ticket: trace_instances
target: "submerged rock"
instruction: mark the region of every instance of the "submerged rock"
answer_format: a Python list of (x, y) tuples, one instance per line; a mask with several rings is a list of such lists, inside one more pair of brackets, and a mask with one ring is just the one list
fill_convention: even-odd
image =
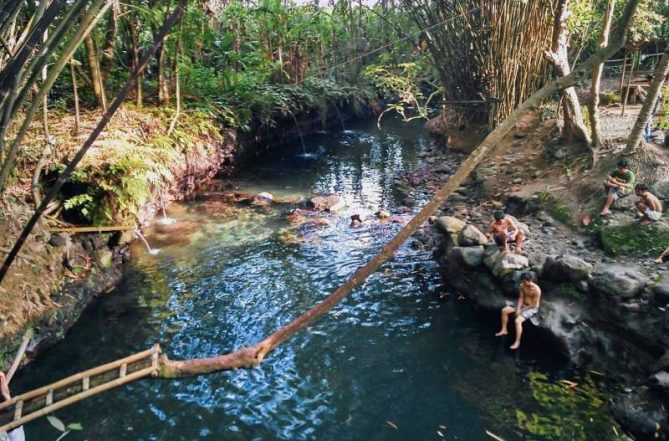
[(661, 391), (666, 395), (669, 396), (669, 372), (663, 370), (655, 373), (651, 377), (651, 382)]
[(340, 210), (345, 207), (345, 203), (344, 199), (340, 196), (335, 194), (331, 194), (327, 195), (323, 195), (317, 196), (312, 197), (310, 201), (313, 206), (316, 210), (323, 211), (328, 211), (332, 212)]
[(253, 205), (261, 206), (265, 206), (270, 205), (273, 203), (274, 199), (273, 195), (269, 193), (263, 192), (254, 195), (251, 201)]
[(609, 407), (613, 415), (621, 424), (626, 429), (637, 439), (647, 440), (654, 439), (667, 439), (667, 429), (668, 427), (666, 414), (659, 405), (653, 401), (649, 401), (646, 396), (640, 396), (636, 393), (621, 395), (610, 402)]

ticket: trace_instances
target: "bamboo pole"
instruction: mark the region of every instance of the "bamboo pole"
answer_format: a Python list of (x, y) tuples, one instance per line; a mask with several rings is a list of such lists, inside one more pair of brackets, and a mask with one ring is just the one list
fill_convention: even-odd
[(132, 230), (136, 228), (135, 226), (122, 226), (101, 226), (97, 227), (93, 226), (87, 227), (63, 227), (49, 228), (49, 231), (53, 233), (63, 232), (66, 233), (89, 233), (93, 232), (97, 233), (108, 232), (123, 231), (127, 231)]
[(10, 368), (6, 374), (6, 379), (7, 383), (10, 383), (21, 361), (33, 334), (32, 329), (28, 329), (24, 335), (20, 346)]
[(632, 60), (632, 64), (630, 68), (630, 72), (628, 78), (627, 85), (623, 99), (622, 106), (621, 116), (624, 116), (629, 95), (631, 83), (634, 76), (635, 60), (637, 60), (637, 55), (633, 53)]
[(46, 406), (39, 410), (14, 420), (0, 427), (0, 431), (9, 431), (36, 419), (90, 397), (151, 375), (155, 374), (156, 370), (155, 366), (151, 366), (122, 377), (92, 388), (52, 404)]
[(76, 374), (56, 382), (14, 397), (0, 404), (0, 410), (15, 404), (19, 401), (27, 401), (45, 395), (51, 390), (57, 390), (81, 381), (86, 377), (92, 377), (119, 368), (124, 364), (132, 364), (150, 357), (155, 353), (160, 353), (160, 345), (157, 344), (149, 349), (129, 356)]

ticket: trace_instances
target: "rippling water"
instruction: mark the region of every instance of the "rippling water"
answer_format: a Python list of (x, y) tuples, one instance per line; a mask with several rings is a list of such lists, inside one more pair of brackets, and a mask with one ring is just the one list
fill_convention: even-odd
[[(542, 410), (530, 392), (528, 373), (539, 372), (556, 379), (565, 372), (560, 363), (529, 347), (514, 355), (507, 350), (508, 343), (494, 338), (497, 316), (480, 315), (468, 305), (456, 301), (438, 302), (441, 282), (430, 252), (414, 250), (405, 245), (397, 256), (331, 313), (271, 353), (259, 368), (173, 381), (142, 381), (88, 400), (58, 413), (65, 422), (81, 422), (85, 430), (68, 436), (71, 440), (472, 440), (487, 439), (486, 430), (509, 439), (528, 439), (518, 423), (517, 408), (529, 413)], [(207, 200), (172, 207), (169, 213), (178, 223), (148, 231), (147, 240), (162, 251), (154, 257), (136, 245), (133, 259), (116, 291), (89, 309), (65, 340), (28, 367), (13, 385), (18, 392), (160, 343), (172, 359), (212, 356), (252, 344), (306, 311), (342, 283), (356, 268), (372, 257), (401, 226), (396, 223), (378, 223), (371, 214), (380, 208), (401, 212), (392, 181), (396, 173), (412, 171), (419, 165), (419, 153), (429, 146), (419, 126), (388, 122), (381, 132), (371, 124), (362, 124), (347, 132), (307, 137), (308, 157), (300, 156), (300, 144), (274, 148), (230, 182), (242, 191), (269, 191), (280, 199), (308, 198), (313, 193), (333, 192), (345, 196), (348, 206), (341, 214), (324, 216), (327, 226), (291, 226), (286, 219), (286, 208), (225, 207)], [(29, 440), (52, 440), (58, 436), (43, 420), (26, 427)], [(349, 215), (364, 212), (369, 218), (362, 228), (350, 229)], [(566, 417), (581, 418), (578, 402)], [(549, 439), (582, 439), (566, 433)], [(427, 196), (416, 192), (413, 196), (421, 203)]]

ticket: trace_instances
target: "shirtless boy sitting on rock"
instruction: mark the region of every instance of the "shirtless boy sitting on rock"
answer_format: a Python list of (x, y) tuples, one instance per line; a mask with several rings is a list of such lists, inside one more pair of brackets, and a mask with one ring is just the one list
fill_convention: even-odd
[(505, 215), (503, 211), (499, 210), (494, 213), (494, 220), (489, 226), (486, 236), (490, 239), (494, 239), (497, 244), (502, 247), (502, 252), (509, 252), (509, 242), (515, 242), (515, 252), (520, 254), (522, 244), (525, 238), (525, 236), (522, 230), (518, 228), (513, 220)]
[(648, 191), (649, 187), (645, 183), (640, 183), (635, 186), (635, 193), (640, 199), (636, 202), (636, 206), (643, 215), (640, 224), (646, 225), (654, 221), (659, 220), (662, 214), (662, 205), (660, 200), (654, 195)]
[(541, 290), (538, 285), (533, 282), (533, 278), (531, 273), (525, 272), (520, 275), (520, 285), (518, 301), (515, 309), (511, 306), (505, 306), (501, 311), (501, 328), (499, 332), (494, 335), (499, 336), (504, 336), (508, 334), (507, 327), (510, 314), (515, 314), (516, 339), (510, 349), (514, 350), (519, 348), (521, 339), (523, 322), (538, 314), (540, 304)]

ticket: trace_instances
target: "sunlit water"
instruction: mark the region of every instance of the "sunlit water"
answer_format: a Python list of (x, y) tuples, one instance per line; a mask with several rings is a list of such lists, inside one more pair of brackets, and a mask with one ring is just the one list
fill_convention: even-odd
[[(259, 368), (173, 381), (142, 381), (82, 402), (56, 414), (67, 423), (80, 422), (85, 430), (68, 435), (71, 440), (487, 440), (486, 430), (508, 439), (538, 439), (520, 428), (517, 412), (547, 412), (532, 396), (527, 375), (533, 372), (547, 373), (552, 380), (568, 374), (563, 364), (551, 356), (550, 349), (533, 347), (530, 332), (527, 346), (513, 354), (507, 349), (509, 342), (494, 338), (497, 316), (478, 312), (458, 300), (439, 301), (443, 288), (430, 252), (403, 246), (397, 257), (327, 316), (269, 354)], [(381, 132), (371, 123), (351, 127), (348, 132), (306, 137), (306, 158), (299, 143), (274, 148), (231, 181), (240, 191), (272, 193), (277, 199), (296, 201), (316, 193), (333, 192), (345, 197), (348, 207), (340, 213), (324, 216), (329, 225), (292, 227), (285, 218), (291, 204), (268, 209), (240, 206), (231, 208), (211, 200), (169, 207), (168, 214), (178, 222), (149, 229), (146, 238), (161, 253), (151, 256), (141, 244), (134, 247), (134, 258), (117, 290), (89, 309), (65, 340), (28, 367), (14, 382), (15, 391), (22, 391), (160, 343), (171, 359), (213, 356), (251, 344), (284, 325), (328, 295), (402, 227), (397, 223), (379, 223), (372, 214), (380, 208), (402, 214), (392, 177), (420, 166), (419, 153), (429, 146), (418, 125), (404, 125), (388, 120)], [(565, 434), (541, 439), (597, 439), (576, 404), (559, 424), (583, 421), (587, 438)], [(58, 435), (44, 420), (26, 426), (28, 440), (54, 440)], [(349, 228), (349, 215), (362, 212), (368, 219), (361, 228)], [(418, 205), (428, 197), (416, 190)]]

